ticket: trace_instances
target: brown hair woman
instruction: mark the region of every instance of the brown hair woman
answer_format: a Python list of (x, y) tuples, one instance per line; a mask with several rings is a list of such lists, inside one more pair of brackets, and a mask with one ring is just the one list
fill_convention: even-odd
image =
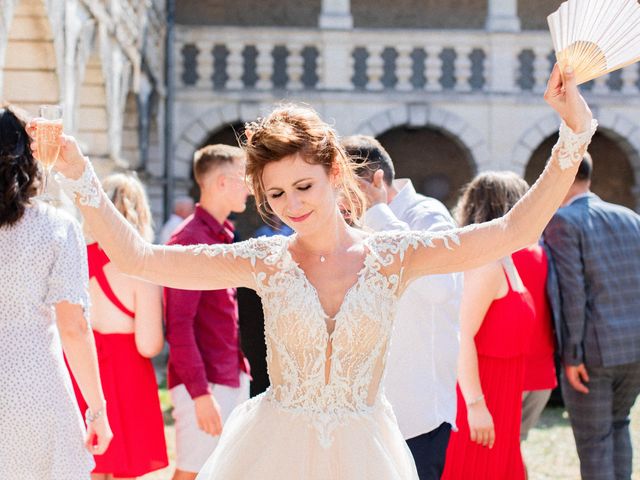
[[(8, 107), (0, 108), (0, 292), (0, 439), (0, 479), (34, 478), (48, 480), (67, 478), (88, 480), (93, 463), (90, 453), (102, 453), (108, 446), (112, 436), (106, 414), (103, 391), (100, 384), (95, 347), (88, 321), (89, 301), (87, 287), (86, 254), (79, 225), (72, 218), (34, 198), (38, 191), (42, 172), (32, 153), (24, 122)], [(63, 350), (87, 400), (87, 432), (72, 396), (69, 374), (64, 366)]]

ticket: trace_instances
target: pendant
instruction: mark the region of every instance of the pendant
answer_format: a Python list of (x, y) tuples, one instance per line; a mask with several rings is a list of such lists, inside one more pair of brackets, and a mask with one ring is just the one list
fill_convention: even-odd
[(324, 255), (321, 255), (320, 258), (320, 262), (323, 263), (327, 260), (325, 258)]

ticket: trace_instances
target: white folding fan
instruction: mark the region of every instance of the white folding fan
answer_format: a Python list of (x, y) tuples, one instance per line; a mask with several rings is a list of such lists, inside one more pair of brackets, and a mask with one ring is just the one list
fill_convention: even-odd
[(561, 4), (560, 8), (547, 18), (558, 62), (562, 69), (568, 65), (573, 67), (578, 85), (636, 62), (640, 60), (640, 6), (637, 0), (568, 0)]

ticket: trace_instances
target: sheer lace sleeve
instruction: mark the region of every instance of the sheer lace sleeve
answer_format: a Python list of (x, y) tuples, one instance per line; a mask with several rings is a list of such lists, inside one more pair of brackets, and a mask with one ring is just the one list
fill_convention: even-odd
[(560, 129), (560, 138), (544, 171), (524, 197), (504, 217), (488, 222), (440, 233), (412, 232), (398, 233), (395, 241), (398, 258), (401, 262), (401, 284), (405, 285), (413, 279), (423, 275), (462, 271), (475, 268), (508, 255), (517, 250), (538, 241), (545, 227), (563, 200), (574, 178), (583, 155), (597, 126), (595, 119), (590, 130), (580, 134), (574, 134), (565, 124)]
[(60, 175), (56, 177), (64, 190), (78, 205), (93, 237), (97, 240), (117, 267), (126, 274), (135, 276), (156, 284), (174, 288), (197, 290), (217, 289), (242, 286), (256, 289), (256, 263), (269, 254), (268, 242), (254, 239), (230, 245), (164, 246), (151, 244), (143, 240), (140, 236), (118, 212), (106, 196), (89, 162), (87, 162), (83, 175), (77, 180), (69, 180)]

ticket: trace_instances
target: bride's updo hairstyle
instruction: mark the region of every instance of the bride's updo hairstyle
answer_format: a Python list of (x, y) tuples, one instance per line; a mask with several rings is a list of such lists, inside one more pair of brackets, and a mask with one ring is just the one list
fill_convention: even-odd
[(352, 222), (359, 225), (366, 206), (366, 199), (359, 187), (356, 173), (356, 165), (351, 161), (341, 145), (334, 129), (324, 122), (315, 111), (308, 107), (293, 105), (284, 105), (276, 109), (265, 118), (245, 125), (245, 138), (242, 145), (246, 153), (247, 162), (246, 167), (247, 176), (260, 214), (264, 218), (273, 213), (268, 204), (262, 179), (263, 170), (267, 164), (278, 161), (288, 156), (298, 154), (308, 163), (314, 165), (322, 165), (329, 176), (334, 173), (339, 191), (341, 207), (348, 210)]
[(34, 158), (30, 146), (31, 140), (25, 129), (25, 122), (18, 117), (10, 107), (5, 106), (0, 108), (0, 227), (11, 226), (20, 220), (31, 200), (37, 193), (41, 182), (41, 171), (38, 163)]

